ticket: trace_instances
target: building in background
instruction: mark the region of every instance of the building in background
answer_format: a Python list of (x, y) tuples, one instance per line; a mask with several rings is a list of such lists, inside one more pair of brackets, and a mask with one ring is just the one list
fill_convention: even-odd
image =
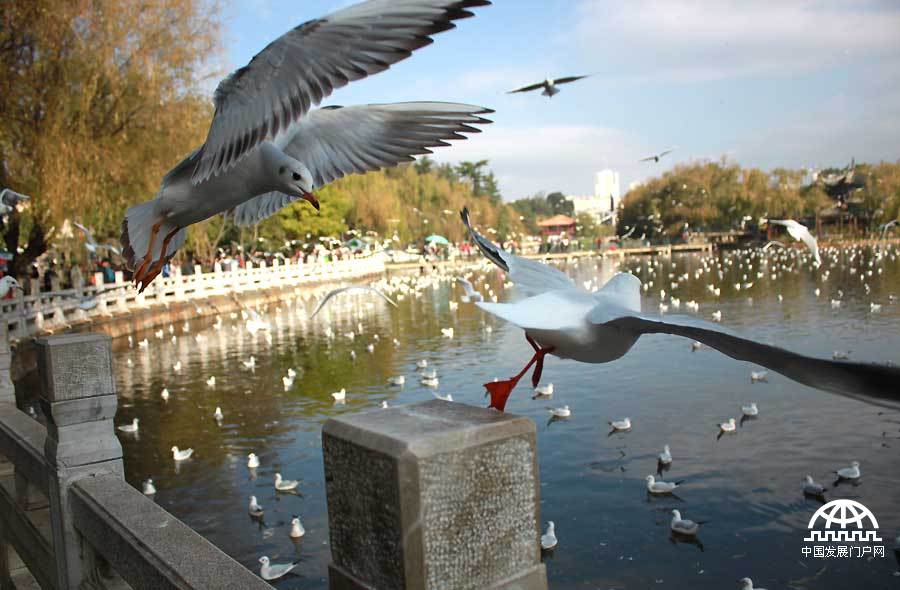
[(621, 200), (619, 177), (618, 172), (607, 169), (597, 173), (595, 179), (594, 194), (587, 196), (566, 196), (567, 200), (572, 202), (576, 217), (580, 214), (585, 213), (593, 216), (598, 223), (605, 223), (615, 225), (617, 221), (617, 213)]

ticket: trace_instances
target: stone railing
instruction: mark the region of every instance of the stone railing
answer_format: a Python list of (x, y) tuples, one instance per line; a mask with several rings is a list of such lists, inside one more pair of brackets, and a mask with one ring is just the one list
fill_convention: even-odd
[(19, 339), (49, 330), (56, 330), (98, 317), (129, 313), (154, 305), (203, 299), (217, 295), (297, 286), (322, 282), (339, 281), (383, 273), (385, 269), (384, 260), (380, 254), (371, 257), (307, 264), (289, 261), (277, 262), (271, 266), (249, 264), (243, 269), (226, 270), (217, 265), (213, 272), (203, 272), (198, 266), (192, 275), (182, 275), (177, 268), (173, 277), (159, 277), (141, 294), (129, 283), (124, 282), (122, 273), (117, 273), (115, 283), (104, 284), (101, 273), (95, 274), (94, 285), (22, 296), (15, 292), (16, 298), (0, 300), (0, 315), (7, 326), (11, 339)]
[[(328, 420), (323, 429), (323, 452), (332, 558), (328, 579), (333, 590), (393, 590), (400, 588), (463, 590), (547, 590), (546, 572), (540, 560), (540, 490), (534, 422), (488, 409), (435, 400), (385, 410), (349, 414)], [(33, 587), (32, 579), (44, 590), (79, 590), (96, 588), (258, 590), (271, 587), (125, 481), (121, 446), (113, 428), (117, 399), (110, 337), (98, 334), (69, 334), (36, 339), (41, 409), (47, 425), (19, 410), (9, 381), (0, 379), (0, 588)], [(0, 365), (10, 365), (6, 334), (0, 332)]]
[[(113, 420), (117, 405), (110, 338), (95, 334), (73, 334), (37, 339), (38, 363), (42, 386), (40, 401), (47, 427), (18, 409), (10, 388), (0, 388), (0, 539), (0, 588), (16, 588), (30, 576), (44, 589), (72, 590), (86, 588), (185, 589), (231, 589), (260, 590), (271, 587), (130, 485), (123, 478), (122, 448), (114, 432)], [(0, 356), (9, 355), (6, 345)]]

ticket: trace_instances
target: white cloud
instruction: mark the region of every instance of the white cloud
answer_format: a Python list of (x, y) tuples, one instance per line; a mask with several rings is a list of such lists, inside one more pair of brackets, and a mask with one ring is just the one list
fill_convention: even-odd
[(880, 6), (864, 2), (786, 2), (778, 0), (747, 2), (739, 0), (640, 0), (628, 2), (607, 2), (603, 0), (583, 0), (579, 6), (577, 34), (582, 53), (626, 59), (632, 75), (686, 81), (727, 78), (751, 75), (790, 75), (800, 72), (839, 66), (860, 59), (900, 59), (900, 4)]

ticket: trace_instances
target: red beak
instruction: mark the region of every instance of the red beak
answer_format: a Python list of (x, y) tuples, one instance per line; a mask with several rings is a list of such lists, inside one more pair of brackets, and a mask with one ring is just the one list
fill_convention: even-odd
[(312, 192), (302, 191), (302, 198), (307, 201), (318, 211), (320, 210), (320, 204), (316, 196)]

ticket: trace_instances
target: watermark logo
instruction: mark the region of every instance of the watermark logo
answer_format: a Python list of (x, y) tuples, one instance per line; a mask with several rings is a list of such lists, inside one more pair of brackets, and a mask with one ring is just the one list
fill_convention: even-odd
[[(805, 544), (801, 552), (807, 557), (812, 556), (817, 558), (838, 557), (885, 557), (884, 545), (873, 546), (872, 543), (881, 543), (882, 539), (878, 534), (878, 524), (875, 516), (869, 509), (859, 502), (847, 499), (838, 499), (829, 502), (818, 509), (811, 518), (808, 525), (809, 533), (803, 540), (808, 543), (816, 543), (811, 547)], [(845, 543), (841, 545), (833, 544)]]

